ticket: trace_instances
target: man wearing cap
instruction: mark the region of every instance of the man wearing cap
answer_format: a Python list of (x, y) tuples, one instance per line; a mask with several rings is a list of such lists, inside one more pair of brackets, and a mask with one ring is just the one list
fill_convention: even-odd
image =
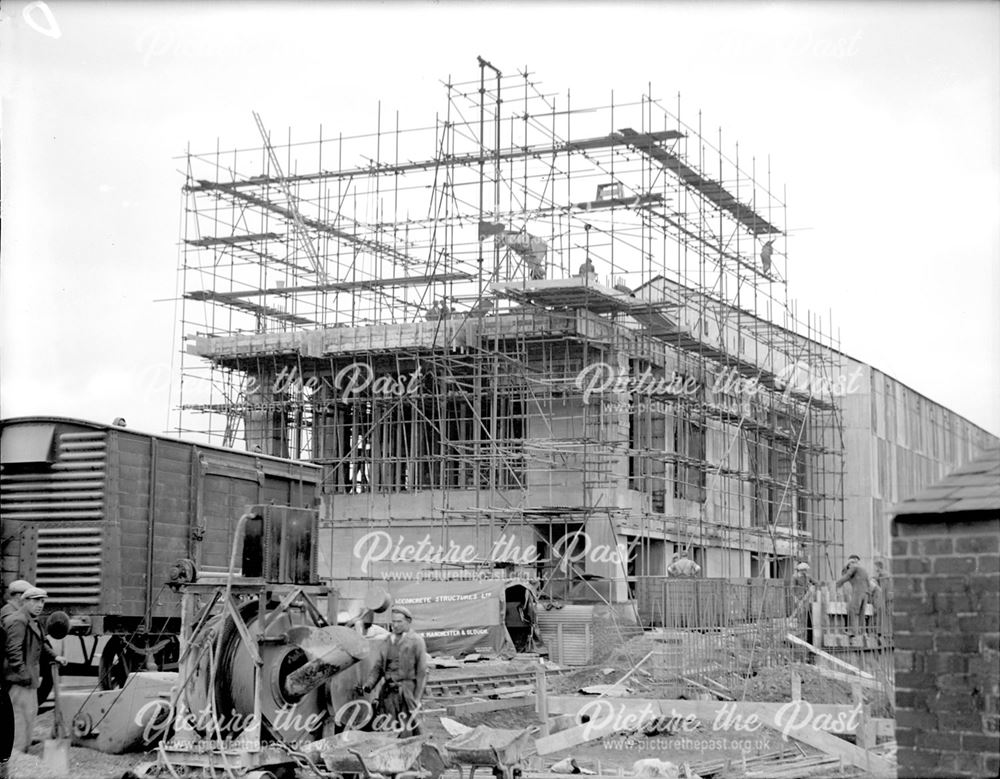
[(801, 591), (808, 592), (811, 587), (820, 585), (819, 583), (810, 573), (810, 565), (805, 562), (801, 562), (796, 565), (795, 572), (792, 579), (794, 587)]
[(38, 703), (36, 691), (40, 684), (41, 661), (65, 663), (65, 659), (54, 654), (47, 644), (37, 620), (43, 609), (47, 595), (41, 588), (30, 587), (24, 591), (20, 608), (9, 615), (4, 625), (6, 631), (4, 681), (11, 701), (14, 717), (14, 748), (25, 752), (31, 744)]
[(32, 586), (30, 582), (18, 579), (11, 582), (7, 587), (5, 595), (5, 603), (0, 609), (0, 622), (5, 622), (9, 616), (20, 609), (23, 593)]
[(848, 631), (853, 636), (859, 634), (864, 624), (864, 613), (870, 585), (868, 571), (860, 565), (860, 557), (855, 554), (851, 554), (835, 586), (840, 587), (846, 584), (850, 584), (850, 597), (847, 608), (848, 624)]
[[(677, 627), (699, 627), (699, 619), (693, 607), (694, 601), (688, 587), (681, 589), (671, 589), (671, 595), (676, 601), (671, 607), (675, 614), (676, 623)], [(686, 550), (682, 550), (673, 554), (671, 563), (667, 567), (666, 572), (669, 577), (682, 579), (696, 578), (701, 571), (701, 567), (697, 563), (690, 559)]]
[(367, 695), (383, 679), (379, 696), (380, 714), (386, 717), (401, 738), (420, 734), (418, 714), (428, 672), (426, 649), (424, 639), (411, 629), (412, 615), (404, 606), (394, 606), (391, 610), (391, 632), (388, 638), (379, 642), (379, 654), (363, 689)]

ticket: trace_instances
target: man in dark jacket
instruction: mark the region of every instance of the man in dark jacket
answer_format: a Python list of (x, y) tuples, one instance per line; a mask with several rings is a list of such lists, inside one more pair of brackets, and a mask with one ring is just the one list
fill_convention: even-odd
[(5, 594), (5, 602), (0, 609), (0, 622), (5, 622), (9, 616), (18, 611), (21, 607), (23, 594), (26, 590), (32, 586), (30, 582), (23, 580), (15, 580), (8, 584)]
[(427, 657), (424, 639), (411, 629), (412, 615), (406, 607), (396, 606), (391, 609), (391, 635), (379, 642), (379, 655), (364, 687), (364, 693), (370, 692), (382, 678), (383, 682), (379, 695), (380, 713), (390, 719), (399, 737), (409, 737), (420, 733), (418, 713), (428, 673)]
[(47, 644), (37, 619), (44, 607), (46, 592), (38, 587), (30, 587), (23, 593), (21, 608), (8, 616), (4, 626), (6, 632), (4, 680), (14, 713), (14, 748), (25, 752), (31, 744), (38, 703), (36, 691), (40, 684), (42, 662), (57, 662), (65, 664), (65, 659), (54, 654)]
[(4, 647), (0, 655), (0, 779), (8, 779), (8, 761), (12, 752), (14, 737), (14, 716), (8, 693), (6, 681), (4, 675), (6, 664), (6, 633), (3, 627), (3, 620), (0, 620), (0, 646)]

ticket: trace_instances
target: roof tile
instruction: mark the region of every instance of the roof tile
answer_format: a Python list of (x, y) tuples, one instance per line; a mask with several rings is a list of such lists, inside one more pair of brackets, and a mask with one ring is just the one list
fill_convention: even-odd
[(898, 515), (922, 514), (1000, 509), (1000, 446), (990, 446), (975, 459), (954, 470), (942, 479), (917, 493), (910, 498), (891, 507), (890, 514)]

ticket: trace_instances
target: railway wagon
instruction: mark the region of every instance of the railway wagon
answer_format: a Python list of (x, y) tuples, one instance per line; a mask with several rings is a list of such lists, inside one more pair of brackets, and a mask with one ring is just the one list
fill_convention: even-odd
[(97, 660), (102, 687), (118, 686), (129, 671), (150, 668), (170, 669), (176, 662), (181, 599), (167, 584), (179, 560), (190, 559), (198, 570), (220, 570), (229, 564), (234, 529), (241, 514), (254, 504), (317, 509), (322, 468), (312, 464), (197, 443), (84, 420), (54, 417), (25, 417), (0, 420), (0, 558), (4, 585), (16, 578), (28, 579), (48, 592), (46, 611), (61, 610), (69, 614), (72, 633), (78, 635), (88, 667)]

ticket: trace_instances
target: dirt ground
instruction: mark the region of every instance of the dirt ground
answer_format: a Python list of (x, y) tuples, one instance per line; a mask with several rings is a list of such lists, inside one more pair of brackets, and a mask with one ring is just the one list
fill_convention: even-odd
[[(78, 747), (69, 747), (69, 776), (75, 779), (118, 779), (128, 770), (143, 761), (155, 759), (155, 755), (138, 754), (110, 755), (86, 748)], [(65, 779), (64, 775), (54, 772), (44, 758), (44, 741), (51, 736), (53, 715), (50, 710), (38, 716), (35, 724), (34, 739), (40, 742), (32, 746), (27, 753), (14, 753), (9, 762), (9, 774), (12, 779)]]

